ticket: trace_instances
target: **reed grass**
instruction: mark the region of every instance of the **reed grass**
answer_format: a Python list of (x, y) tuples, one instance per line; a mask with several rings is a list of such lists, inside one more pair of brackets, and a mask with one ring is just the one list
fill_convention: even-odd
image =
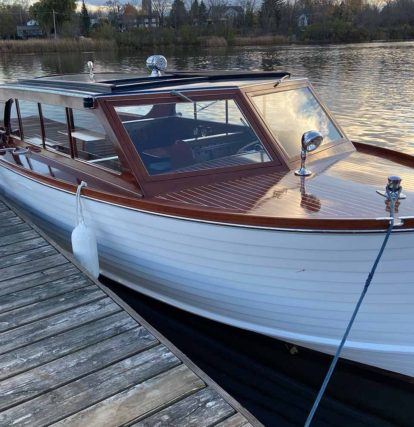
[(206, 37), (200, 37), (199, 36), (198, 41), (201, 46), (210, 48), (215, 47), (225, 47), (229, 46), (227, 41), (224, 37), (214, 36), (208, 36)]
[(232, 45), (239, 46), (247, 46), (268, 45), (279, 45), (286, 44), (290, 42), (289, 38), (287, 36), (279, 35), (265, 35), (263, 36), (236, 36), (232, 41)]
[(60, 39), (41, 39), (19, 40), (0, 40), (0, 53), (36, 53), (59, 52), (70, 52), (79, 51), (116, 49), (117, 44), (114, 40), (98, 39), (82, 38), (76, 39), (62, 38)]

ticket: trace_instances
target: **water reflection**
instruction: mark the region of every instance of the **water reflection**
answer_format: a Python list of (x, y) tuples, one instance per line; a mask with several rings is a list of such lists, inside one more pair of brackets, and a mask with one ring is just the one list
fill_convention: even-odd
[[(334, 112), (345, 131), (352, 139), (386, 146), (414, 154), (414, 114), (412, 108), (414, 101), (414, 42), (355, 44), (328, 46), (297, 46), (251, 47), (227, 49), (169, 51), (164, 49), (163, 53), (169, 58), (170, 69), (261, 70), (285, 69), (296, 75), (308, 77), (327, 104)], [(95, 52), (35, 55), (3, 55), (0, 59), (0, 80), (11, 79), (57, 73), (86, 71), (87, 60), (94, 60), (96, 72), (107, 71), (142, 72), (147, 52), (133, 52), (107, 51)]]
[(312, 194), (306, 192), (306, 177), (301, 175), (300, 180), (300, 189), (301, 199), (300, 206), (304, 209), (310, 213), (316, 213), (320, 211), (321, 207), (321, 200), (316, 196)]

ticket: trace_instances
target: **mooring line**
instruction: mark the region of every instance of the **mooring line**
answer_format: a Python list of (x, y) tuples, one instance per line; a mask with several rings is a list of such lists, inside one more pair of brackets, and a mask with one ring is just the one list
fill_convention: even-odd
[(400, 198), (401, 190), (401, 179), (398, 177), (389, 177), (386, 189), (383, 195), (389, 200), (390, 210), (390, 222), (386, 234), (371, 270), (366, 280), (365, 284), (344, 334), (333, 359), (309, 414), (303, 427), (309, 427), (312, 421), (332, 375), (349, 334), (364, 298), (367, 292), (373, 278), (378, 265), (386, 246), (394, 226), (395, 222), (394, 213), (395, 215), (395, 203)]

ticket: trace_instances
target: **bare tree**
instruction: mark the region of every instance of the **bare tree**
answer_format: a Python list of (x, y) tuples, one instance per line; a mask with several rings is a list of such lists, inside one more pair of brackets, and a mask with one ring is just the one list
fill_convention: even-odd
[(208, 0), (207, 5), (208, 3), (209, 15), (213, 22), (217, 22), (224, 17), (224, 15), (228, 6), (228, 1), (226, 0)]
[(167, 13), (171, 6), (170, 0), (152, 0), (152, 8), (154, 13), (158, 15), (159, 19), (160, 26), (164, 26), (165, 17)]
[(254, 17), (255, 14), (257, 10), (256, 0), (238, 0), (236, 4), (236, 5), (241, 7), (243, 10), (243, 18), (242, 25), (243, 29), (245, 29), (253, 27)]

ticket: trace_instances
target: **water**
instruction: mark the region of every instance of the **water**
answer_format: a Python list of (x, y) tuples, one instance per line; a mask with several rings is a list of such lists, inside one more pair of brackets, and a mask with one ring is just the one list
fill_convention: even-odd
[[(281, 69), (289, 71), (295, 75), (308, 77), (330, 109), (334, 112), (340, 123), (350, 138), (414, 153), (414, 42), (352, 44), (324, 46), (298, 46), (252, 47), (232, 49), (196, 50), (173, 52), (163, 52), (168, 57), (170, 69), (185, 69), (270, 70)], [(121, 70), (133, 73), (144, 71), (143, 65), (149, 53), (103, 52), (85, 52), (70, 54), (47, 54), (3, 55), (0, 59), (0, 80), (60, 73), (73, 73), (86, 71), (87, 60), (94, 60), (97, 71), (116, 71)]]
[[(239, 49), (163, 52), (168, 57), (171, 69), (286, 70), (295, 75), (308, 77), (351, 139), (382, 145), (414, 154), (414, 42), (328, 46), (251, 47)], [(302, 426), (331, 358), (302, 349), (297, 353), (284, 343), (248, 332), (225, 326), (180, 311), (109, 282), (111, 287), (223, 387), (268, 426)], [(414, 386), (347, 363), (340, 362), (315, 420), (314, 426), (412, 426), (414, 417)], [(50, 74), (85, 72), (87, 60), (94, 60), (96, 71), (114, 71), (141, 72), (148, 53), (107, 52), (103, 53), (84, 52), (80, 54), (4, 55), (0, 58), (0, 80), (5, 80)]]

